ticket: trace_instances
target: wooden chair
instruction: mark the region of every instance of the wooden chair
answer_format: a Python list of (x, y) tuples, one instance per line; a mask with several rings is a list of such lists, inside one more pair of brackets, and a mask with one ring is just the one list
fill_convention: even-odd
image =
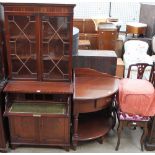
[[(138, 113), (132, 112), (132, 105), (134, 105), (134, 103), (130, 103), (125, 105), (125, 103), (124, 102), (121, 106), (122, 101), (125, 102), (127, 102), (127, 100), (121, 100), (122, 99), (121, 92), (125, 91), (125, 90), (131, 93), (132, 94), (127, 94), (128, 96), (129, 97), (125, 99), (131, 99), (132, 96), (136, 94), (136, 104), (139, 103), (140, 95), (142, 95), (144, 94), (141, 94), (141, 91), (137, 92), (138, 88), (131, 88), (128, 90), (127, 84), (129, 81), (132, 85), (132, 81), (134, 81), (135, 85), (132, 86), (134, 87), (138, 87), (140, 83), (144, 84), (143, 93), (145, 93), (146, 86), (148, 88), (147, 91), (153, 92), (152, 94), (154, 94), (154, 87), (153, 86), (155, 82), (155, 65), (151, 65), (143, 63), (137, 63), (139, 64), (134, 64), (129, 66), (129, 70), (127, 76), (128, 79), (122, 79), (122, 81), (124, 80), (128, 81), (127, 82), (123, 84), (126, 86), (122, 87), (126, 89), (121, 89), (121, 87), (119, 87), (119, 92), (116, 101), (118, 107), (117, 108), (117, 115), (119, 123), (117, 131), (118, 139), (117, 144), (115, 150), (118, 150), (120, 143), (121, 131), (122, 131), (124, 127), (141, 127), (143, 130), (143, 134), (142, 134), (140, 142), (141, 146), (141, 150), (143, 151), (143, 145), (146, 137), (148, 133), (148, 123), (150, 120), (150, 115), (141, 115), (141, 111), (139, 110), (142, 108), (137, 109)], [(137, 67), (137, 78), (136, 80), (135, 82), (133, 79), (129, 79), (130, 75), (130, 72), (132, 67)], [(141, 79), (144, 78), (143, 77), (144, 72), (147, 67), (151, 67), (151, 71), (149, 81)], [(132, 102), (134, 100), (128, 100), (128, 101)], [(142, 80), (137, 80), (138, 79), (140, 79)], [(151, 100), (150, 102), (152, 103)], [(153, 99), (153, 95), (152, 96)], [(144, 97), (146, 96), (142, 96)]]

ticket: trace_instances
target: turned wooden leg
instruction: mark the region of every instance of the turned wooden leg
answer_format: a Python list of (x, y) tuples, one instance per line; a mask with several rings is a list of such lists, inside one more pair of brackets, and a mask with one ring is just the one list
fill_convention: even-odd
[(97, 141), (101, 144), (103, 144), (103, 139), (104, 137), (103, 136), (97, 139)]
[(65, 151), (69, 152), (70, 148), (70, 146), (66, 146), (64, 147)]
[(7, 153), (8, 151), (8, 149), (6, 148), (4, 149), (0, 149), (0, 152), (3, 153)]
[(145, 124), (143, 128), (143, 134), (142, 134), (140, 142), (141, 146), (141, 150), (143, 151), (144, 139), (145, 141), (147, 134), (148, 136), (148, 131), (147, 122), (145, 122)]
[(75, 151), (77, 146), (78, 140), (78, 114), (76, 115), (74, 115), (74, 128), (73, 141), (73, 148)]
[(117, 131), (118, 140), (117, 143), (115, 150), (117, 151), (119, 147), (120, 143), (121, 132), (123, 128), (123, 122), (121, 121), (120, 120), (119, 125)]
[(11, 149), (15, 150), (16, 149), (16, 145), (12, 144), (11, 145)]

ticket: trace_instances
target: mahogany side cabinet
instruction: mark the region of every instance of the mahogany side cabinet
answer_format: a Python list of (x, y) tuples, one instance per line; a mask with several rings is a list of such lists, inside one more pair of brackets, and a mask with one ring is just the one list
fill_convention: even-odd
[(103, 50), (114, 50), (115, 52), (116, 47), (116, 43), (118, 35), (118, 32), (116, 26), (110, 23), (102, 23), (98, 25), (98, 49)]

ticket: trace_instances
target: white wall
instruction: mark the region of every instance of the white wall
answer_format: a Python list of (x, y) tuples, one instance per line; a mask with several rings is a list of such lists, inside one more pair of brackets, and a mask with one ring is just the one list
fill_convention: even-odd
[(74, 18), (100, 18), (109, 17), (109, 4), (111, 1), (112, 5), (112, 12), (111, 10), (112, 17), (117, 18), (121, 21), (122, 25), (121, 31), (125, 31), (126, 24), (127, 22), (131, 22), (133, 21), (138, 22), (139, 20), (140, 6), (140, 2), (148, 2), (152, 3), (155, 2), (155, 0), (113, 0), (0, 0), (0, 2), (4, 2), (29, 3), (71, 3), (76, 4), (76, 6), (74, 12)]
[[(125, 31), (127, 21), (128, 22), (138, 22), (139, 20), (140, 7), (140, 3), (138, 2), (112, 2), (111, 5), (111, 13), (112, 17), (117, 18), (120, 20), (122, 26), (121, 31)], [(79, 1), (81, 2), (77, 2), (76, 5), (74, 12), (74, 18), (100, 18), (109, 17), (109, 9), (110, 3), (106, 1), (92, 1), (88, 2), (82, 1), (84, 2)]]

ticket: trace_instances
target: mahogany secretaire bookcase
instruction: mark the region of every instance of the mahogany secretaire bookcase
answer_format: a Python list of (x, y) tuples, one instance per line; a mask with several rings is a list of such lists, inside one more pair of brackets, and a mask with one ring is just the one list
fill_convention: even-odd
[(5, 37), (6, 41), (8, 64), (8, 76), (9, 80), (4, 90), (6, 97), (6, 105), (5, 114), (9, 119), (9, 123), (12, 148), (19, 145), (38, 145), (61, 146), (68, 150), (70, 146), (70, 101), (73, 93), (72, 86), (72, 42), (73, 20), (73, 9), (75, 5), (71, 4), (35, 4), (21, 3), (23, 4), (15, 3), (6, 3), (2, 4), (4, 11)]

